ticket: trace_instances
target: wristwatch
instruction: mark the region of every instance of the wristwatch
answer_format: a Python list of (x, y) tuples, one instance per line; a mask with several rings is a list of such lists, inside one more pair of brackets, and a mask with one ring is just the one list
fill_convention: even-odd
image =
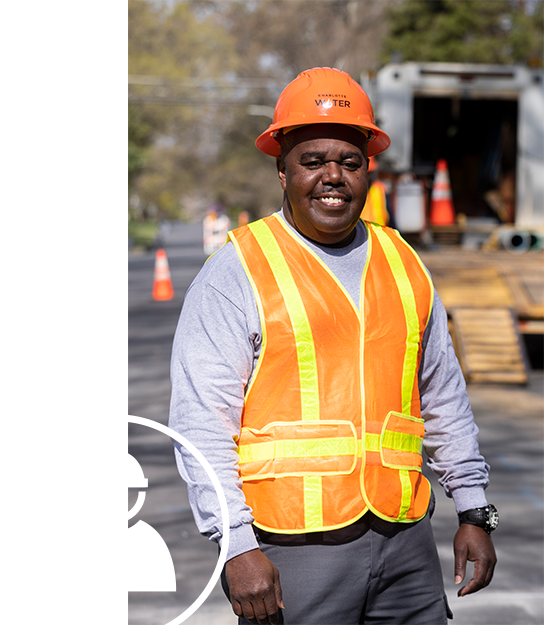
[(458, 514), (459, 521), (459, 525), (466, 524), (474, 525), (482, 528), (489, 534), (496, 529), (499, 523), (499, 515), (495, 506), (491, 504), (487, 506), (468, 510)]

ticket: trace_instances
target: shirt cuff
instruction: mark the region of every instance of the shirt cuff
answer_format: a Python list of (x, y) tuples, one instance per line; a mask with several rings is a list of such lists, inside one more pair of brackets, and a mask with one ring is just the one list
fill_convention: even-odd
[[(244, 523), (234, 528), (231, 528), (229, 534), (229, 546), (227, 556), (227, 561), (245, 552), (259, 548), (252, 524)], [(218, 541), (221, 548), (222, 546), (222, 538)]]
[(487, 506), (488, 504), (483, 487), (462, 487), (452, 491), (452, 496), (455, 503), (457, 513), (463, 512), (467, 510)]

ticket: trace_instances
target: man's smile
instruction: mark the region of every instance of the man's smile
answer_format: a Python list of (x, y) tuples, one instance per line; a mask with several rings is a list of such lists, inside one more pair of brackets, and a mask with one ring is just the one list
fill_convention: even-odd
[(321, 196), (316, 199), (322, 203), (328, 206), (332, 206), (332, 207), (344, 205), (347, 201), (346, 197), (341, 196), (337, 197), (327, 196)]

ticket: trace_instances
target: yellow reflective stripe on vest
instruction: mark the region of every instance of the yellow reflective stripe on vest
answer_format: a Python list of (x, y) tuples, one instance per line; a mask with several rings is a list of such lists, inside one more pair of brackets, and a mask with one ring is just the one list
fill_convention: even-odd
[[(380, 452), (379, 440), (380, 442), (380, 435), (367, 433), (364, 437), (366, 451), (376, 452)], [(362, 440), (358, 440), (358, 457), (362, 457), (363, 453)]]
[(412, 488), (409, 473), (407, 470), (399, 470), (399, 474), (401, 483), (402, 492), (401, 501), (401, 505), (399, 513), (397, 520), (400, 521), (404, 520), (406, 517), (411, 504), (412, 494)]
[(355, 442), (354, 438), (333, 438), (286, 440), (270, 441), (243, 445), (239, 446), (239, 464), (251, 462), (264, 461), (274, 459), (297, 458), (309, 458), (326, 457), (340, 455), (350, 455), (355, 453)]
[[(354, 439), (347, 437), (346, 438), (314, 439), (267, 441), (268, 442), (239, 445), (238, 449), (239, 457), (239, 464), (270, 460), (276, 458), (308, 458), (325, 457), (333, 455), (350, 455), (354, 453)], [(365, 451), (380, 452), (380, 434), (365, 434)], [(357, 457), (362, 457), (362, 439), (357, 439)], [(387, 433), (422, 441), (419, 438), (393, 432)], [(407, 449), (399, 447), (391, 447), (388, 443), (386, 447), (392, 449), (405, 449), (405, 451), (415, 451), (415, 444), (413, 449)]]
[(318, 530), (323, 528), (322, 486), (322, 478), (319, 476), (304, 476), (304, 501), (305, 527), (308, 529)]
[(382, 442), (382, 448), (421, 454), (423, 442), (423, 438), (418, 436), (411, 435), (404, 433), (385, 430)]
[(394, 244), (386, 233), (376, 225), (373, 229), (384, 252), (396, 282), (400, 295), (405, 317), (407, 333), (402, 378), (402, 413), (411, 414), (412, 393), (417, 374), (417, 359), (419, 347), (419, 321), (413, 289), (400, 255)]
[[(318, 420), (320, 416), (319, 409), (319, 392), (315, 348), (308, 318), (301, 298), (290, 271), (276, 239), (271, 231), (263, 221), (258, 221), (251, 225), (251, 230), (265, 255), (274, 275), (285, 302), (295, 336), (299, 373), (301, 397), (302, 420)], [(307, 528), (317, 529), (323, 525), (321, 478), (313, 476), (303, 477), (305, 508), (305, 523)]]
[(295, 284), (291, 273), (277, 241), (269, 227), (260, 219), (250, 225), (252, 232), (264, 253), (276, 280), (285, 302), (290, 318), (295, 337), (298, 362), (301, 393), (302, 420), (319, 420), (319, 392), (315, 348), (308, 318), (299, 292)]

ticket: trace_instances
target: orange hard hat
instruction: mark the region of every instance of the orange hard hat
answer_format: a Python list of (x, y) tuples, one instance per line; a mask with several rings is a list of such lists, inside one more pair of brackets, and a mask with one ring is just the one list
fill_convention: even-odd
[(311, 69), (303, 72), (284, 89), (277, 101), (272, 124), (256, 140), (256, 148), (273, 157), (280, 155), (280, 146), (275, 137), (281, 129), (314, 124), (327, 123), (343, 124), (369, 131), (368, 155), (372, 156), (381, 153), (390, 146), (390, 137), (375, 125), (371, 102), (362, 87), (345, 72), (326, 67)]
[(377, 171), (379, 167), (378, 161), (373, 157), (369, 158), (368, 171), (369, 172)]

